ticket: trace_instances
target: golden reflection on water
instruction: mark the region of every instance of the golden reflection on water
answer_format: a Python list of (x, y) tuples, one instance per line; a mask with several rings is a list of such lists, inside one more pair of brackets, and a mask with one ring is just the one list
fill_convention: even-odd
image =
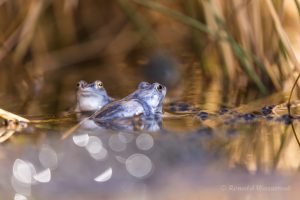
[[(290, 127), (280, 123), (271, 124), (259, 122), (263, 124), (252, 124), (242, 128), (245, 130), (239, 130), (240, 134), (236, 137), (232, 137), (225, 148), (229, 156), (229, 167), (240, 167), (245, 168), (252, 173), (262, 172), (267, 174), (276, 171), (284, 173), (292, 173), (297, 171), (299, 167), (299, 160), (296, 155), (298, 154), (300, 150)], [(298, 125), (296, 130), (299, 130)]]

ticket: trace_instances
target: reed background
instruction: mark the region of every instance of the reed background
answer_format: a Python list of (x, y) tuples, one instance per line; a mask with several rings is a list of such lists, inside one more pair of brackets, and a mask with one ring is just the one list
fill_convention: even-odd
[[(178, 98), (196, 104), (208, 102), (231, 104), (235, 106), (278, 92), (289, 92), (300, 70), (300, 11), (299, 0), (230, 0), (226, 1), (210, 0), (191, 0), (187, 1), (175, 0), (152, 1), (140, 0), (117, 0), (111, 1), (97, 0), (0, 0), (0, 75), (1, 107), (9, 107), (6, 101), (21, 103), (21, 113), (29, 112), (34, 103), (50, 99), (51, 105), (58, 109), (62, 107), (59, 102), (66, 99), (69, 104), (72, 100), (77, 80), (84, 79), (90, 81), (100, 78), (113, 96), (122, 97), (135, 87), (140, 80), (159, 81), (168, 86), (171, 98)], [(14, 100), (10, 101), (12, 95)]]

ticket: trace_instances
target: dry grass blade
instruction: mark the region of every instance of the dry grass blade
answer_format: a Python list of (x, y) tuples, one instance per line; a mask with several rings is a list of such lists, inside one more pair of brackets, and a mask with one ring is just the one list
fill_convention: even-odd
[(30, 6), (30, 10), (27, 15), (24, 22), (19, 41), (17, 48), (16, 46), (15, 60), (18, 62), (25, 56), (28, 49), (29, 48), (34, 37), (36, 27), (41, 14), (45, 5), (47, 1), (33, 1), (31, 5)]
[(0, 109), (0, 117), (1, 117), (9, 121), (23, 122), (28, 123), (31, 121), (27, 119), (17, 115), (9, 112), (2, 109)]
[(216, 37), (215, 33), (211, 30), (204, 24), (203, 24), (196, 20), (190, 17), (184, 15), (176, 11), (157, 3), (151, 1), (139, 0), (134, 0), (136, 3), (144, 6), (149, 8), (160, 12), (170, 16), (179, 21), (190, 26), (208, 34), (214, 37)]
[(298, 0), (294, 0), (295, 3), (298, 11), (300, 17), (300, 2), (299, 4)]
[(0, 61), (2, 61), (5, 56), (9, 53), (16, 43), (17, 41), (17, 37), (18, 39), (21, 29), (21, 27), (18, 27), (6, 40), (0, 48)]
[(73, 135), (71, 134), (75, 132), (75, 130), (76, 130), (85, 122), (91, 118), (89, 117), (87, 118), (86, 118), (81, 121), (69, 129), (65, 132), (63, 134), (61, 138), (63, 140), (67, 138), (68, 136)]
[(275, 27), (280, 38), (285, 48), (286, 49), (289, 56), (289, 57), (294, 65), (295, 65), (298, 70), (300, 70), (300, 64), (293, 50), (290, 42), (288, 37), (283, 28), (278, 16), (274, 7), (271, 1), (272, 0), (267, 0), (267, 6), (274, 21), (275, 25)]
[(9, 139), (16, 131), (14, 130), (5, 130), (5, 131), (0, 137), (0, 143), (2, 143)]
[[(3, 119), (7, 120), (7, 123), (5, 123), (5, 126), (0, 127), (0, 143), (2, 143), (8, 140), (14, 133), (19, 131), (27, 127), (27, 123), (30, 121), (26, 121), (27, 119), (20, 117), (16, 115), (0, 109), (1, 113), (5, 113), (5, 116), (1, 114), (0, 117), (5, 118)], [(10, 117), (7, 117), (8, 116)]]
[(7, 121), (7, 124), (0, 129), (0, 143), (2, 143), (9, 139), (15, 132), (19, 131), (27, 126), (27, 122), (28, 124), (30, 121), (30, 120), (9, 112), (2, 109), (0, 109), (0, 118), (2, 118)]

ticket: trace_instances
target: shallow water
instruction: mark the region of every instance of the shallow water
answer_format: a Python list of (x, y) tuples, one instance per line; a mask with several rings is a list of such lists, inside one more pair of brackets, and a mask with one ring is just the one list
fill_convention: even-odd
[[(261, 108), (274, 102), (281, 103), (284, 95), (276, 96), (275, 100), (265, 99), (248, 103), (243, 106), (225, 109), (218, 103), (212, 102), (204, 104), (200, 101), (191, 107), (181, 103), (179, 107), (172, 107), (170, 102), (184, 102), (191, 98), (195, 97), (196, 93), (191, 92), (190, 96), (172, 98), (179, 92), (171, 89), (170, 94), (166, 99), (164, 116), (162, 122), (155, 122), (128, 124), (124, 127), (112, 127), (108, 129), (99, 126), (92, 121), (75, 114), (70, 115), (68, 110), (74, 103), (74, 93), (75, 79), (74, 76), (62, 94), (57, 94), (54, 99), (48, 98), (53, 93), (47, 92), (29, 103), (25, 109), (21, 105), (15, 106), (5, 106), (9, 111), (16, 112), (32, 120), (26, 128), (21, 128), (0, 146), (0, 199), (141, 199), (258, 199), (297, 199), (300, 178), (299, 173), (300, 159), (298, 155), (300, 149), (295, 139), (292, 127), (299, 133), (299, 122), (296, 118), (291, 125), (281, 116), (285, 114), (287, 110), (278, 108), (278, 113), (272, 113), (266, 117), (262, 112)], [(135, 83), (127, 84), (127, 88), (114, 86), (112, 81), (106, 80), (108, 91), (114, 96), (121, 96), (134, 89)], [(6, 105), (7, 98), (1, 98), (2, 105)], [(78, 118), (84, 119), (80, 124)]]

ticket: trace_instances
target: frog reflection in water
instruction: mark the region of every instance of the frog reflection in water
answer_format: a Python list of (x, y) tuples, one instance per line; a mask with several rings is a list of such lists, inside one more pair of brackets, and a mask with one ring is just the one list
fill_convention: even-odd
[(94, 82), (89, 84), (87, 82), (83, 81), (79, 81), (77, 85), (77, 93), (76, 95), (77, 99), (77, 103), (75, 111), (77, 112), (94, 111), (101, 109), (102, 107), (111, 102), (115, 100), (114, 99), (108, 96), (108, 95), (104, 87), (102, 82), (98, 80)]
[(97, 122), (105, 122), (118, 119), (130, 118), (141, 115), (147, 119), (152, 119), (158, 116), (161, 116), (162, 112), (162, 108), (163, 100), (166, 94), (166, 87), (158, 83), (151, 84), (146, 82), (141, 82), (139, 85), (137, 90), (123, 99), (113, 102), (105, 106), (97, 112), (94, 116), (94, 120)]

